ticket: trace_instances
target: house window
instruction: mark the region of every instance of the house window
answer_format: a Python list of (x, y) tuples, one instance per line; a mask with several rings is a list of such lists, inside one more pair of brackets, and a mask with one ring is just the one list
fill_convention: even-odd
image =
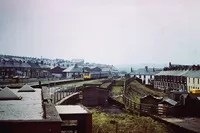
[(193, 78), (193, 84), (195, 84), (195, 78)]
[(2, 76), (5, 76), (5, 72), (2, 72)]
[(139, 78), (141, 78), (141, 75), (139, 75)]
[(198, 79), (198, 85), (199, 83), (199, 77)]

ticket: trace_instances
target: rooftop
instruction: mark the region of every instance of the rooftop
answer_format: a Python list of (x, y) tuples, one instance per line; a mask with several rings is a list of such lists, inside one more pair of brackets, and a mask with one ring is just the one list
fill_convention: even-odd
[(41, 89), (35, 89), (35, 92), (31, 92), (31, 94), (30, 96), (30, 92), (18, 92), (19, 89), (12, 89), (12, 93), (13, 92), (18, 95), (22, 97), (22, 99), (20, 100), (10, 100), (4, 101), (6, 100), (0, 100), (0, 120), (42, 120), (43, 118), (43, 112), (41, 94)]
[(79, 73), (83, 72), (82, 68), (74, 66), (71, 66), (69, 67), (62, 72), (66, 72), (77, 73)]
[(56, 110), (57, 110), (59, 114), (88, 114), (89, 113), (83, 106), (79, 105), (58, 105), (56, 106)]

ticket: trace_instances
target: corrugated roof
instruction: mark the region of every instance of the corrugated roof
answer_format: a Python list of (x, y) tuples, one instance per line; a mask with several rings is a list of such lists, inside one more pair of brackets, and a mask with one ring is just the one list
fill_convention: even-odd
[(30, 86), (26, 84), (25, 85), (21, 87), (18, 91), (19, 92), (35, 92), (35, 90)]
[(177, 102), (173, 100), (168, 98), (164, 98), (160, 103), (160, 104), (165, 103), (169, 103), (169, 104), (174, 106), (178, 103)]

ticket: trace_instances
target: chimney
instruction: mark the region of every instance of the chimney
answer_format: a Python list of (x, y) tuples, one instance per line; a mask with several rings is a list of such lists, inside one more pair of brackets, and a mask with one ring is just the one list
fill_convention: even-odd
[(200, 66), (198, 64), (197, 66), (197, 70), (200, 70)]
[(195, 65), (192, 66), (192, 71), (195, 71)]
[(148, 66), (145, 66), (145, 69), (147, 73), (148, 71)]
[(171, 62), (169, 62), (169, 67), (172, 67)]
[(3, 60), (3, 61), (4, 66), (6, 61), (4, 60)]

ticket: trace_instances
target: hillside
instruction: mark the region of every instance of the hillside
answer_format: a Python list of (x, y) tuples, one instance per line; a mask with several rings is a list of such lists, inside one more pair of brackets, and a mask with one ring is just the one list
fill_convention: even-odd
[(128, 85), (127, 84), (127, 89), (125, 93), (126, 93), (126, 96), (132, 99), (136, 102), (139, 103), (139, 99), (144, 96), (147, 95), (153, 95), (161, 97), (163, 97), (167, 95), (164, 93), (155, 91), (150, 89), (143, 85), (138, 82), (138, 81), (135, 80), (133, 81)]

